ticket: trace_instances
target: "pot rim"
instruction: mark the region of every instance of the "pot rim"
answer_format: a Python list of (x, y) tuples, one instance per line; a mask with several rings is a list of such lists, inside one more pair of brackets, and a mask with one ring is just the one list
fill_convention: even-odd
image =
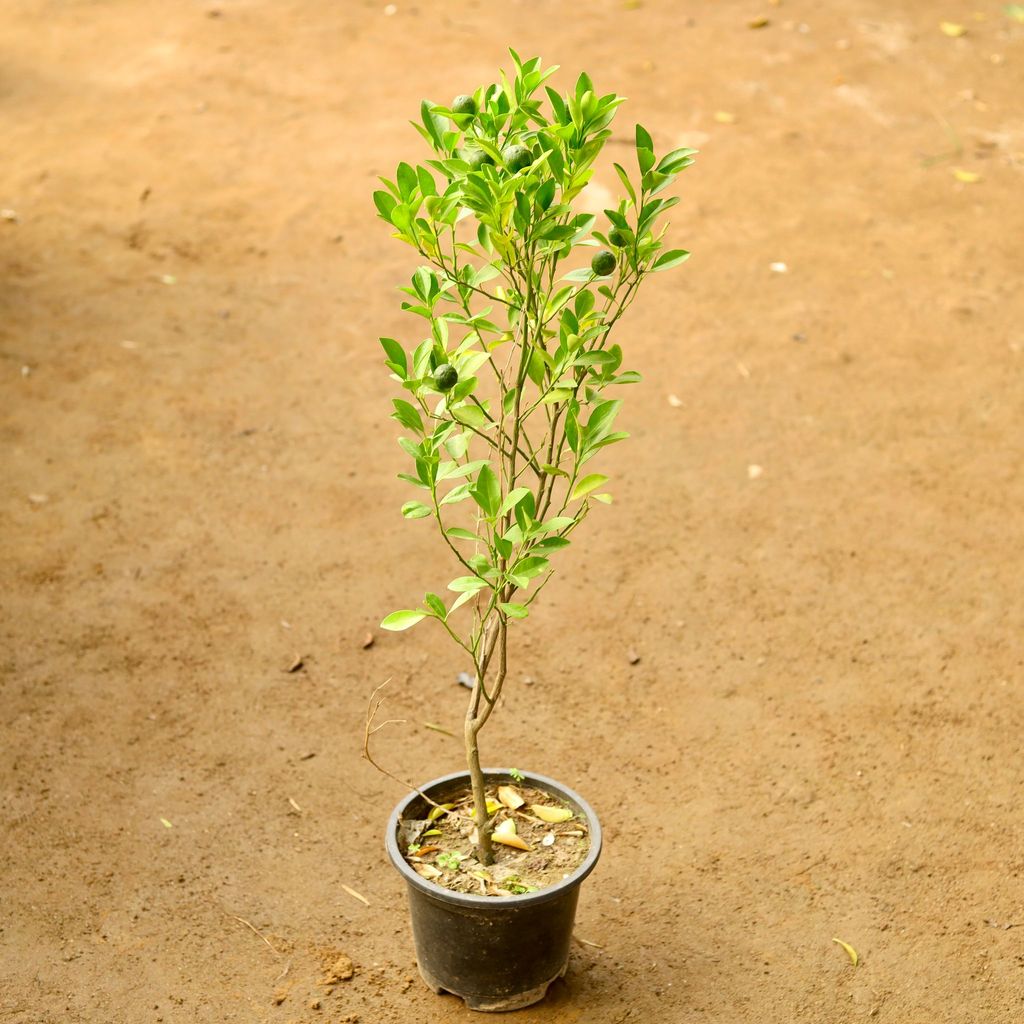
[[(498, 911), (503, 907), (545, 903), (558, 898), (581, 884), (594, 868), (601, 853), (602, 835), (600, 823), (592, 807), (574, 790), (552, 778), (530, 771), (521, 771), (523, 778), (522, 783), (550, 789), (564, 796), (584, 813), (588, 822), (590, 847), (584, 861), (568, 877), (535, 892), (498, 898), (453, 891), (424, 879), (410, 867), (398, 846), (398, 825), (409, 805), (420, 797), (419, 791), (410, 793), (394, 809), (389, 819), (385, 839), (386, 850), (393, 864), (409, 885), (425, 895), (439, 901), (468, 908), (489, 908)], [(469, 780), (469, 771), (462, 770), (433, 779), (418, 788), (427, 795), (436, 787), (458, 780)], [(484, 777), (503, 776), (514, 782), (510, 768), (484, 768)]]

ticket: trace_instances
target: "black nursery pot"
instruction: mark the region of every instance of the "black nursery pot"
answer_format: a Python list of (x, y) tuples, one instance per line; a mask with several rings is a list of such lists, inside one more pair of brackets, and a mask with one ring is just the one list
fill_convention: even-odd
[[(432, 991), (452, 993), (462, 998), (470, 1009), (481, 1011), (505, 1011), (526, 1007), (543, 999), (551, 983), (567, 971), (579, 887), (595, 866), (601, 851), (601, 828), (595, 813), (578, 794), (548, 777), (525, 772), (521, 785), (535, 787), (566, 803), (588, 821), (590, 848), (584, 861), (568, 878), (538, 891), (510, 897), (487, 897), (450, 891), (420, 877), (405, 860), (398, 846), (399, 822), (426, 818), (430, 807), (417, 792), (404, 799), (392, 813), (386, 832), (386, 848), (390, 859), (407, 883), (414, 941), (420, 974)], [(443, 804), (470, 785), (467, 771), (441, 777), (420, 788), (436, 802)], [(488, 784), (518, 784), (507, 769), (486, 769)]]

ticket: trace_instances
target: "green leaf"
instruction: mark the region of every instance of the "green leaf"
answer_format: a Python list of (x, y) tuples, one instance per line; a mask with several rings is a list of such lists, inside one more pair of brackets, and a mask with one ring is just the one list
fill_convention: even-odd
[(550, 206), (553, 199), (556, 187), (555, 181), (549, 178), (538, 187), (535, 197), (535, 203), (541, 210), (546, 211)]
[(654, 147), (652, 138), (645, 128), (638, 123), (635, 125), (635, 142), (637, 150), (644, 149), (653, 151)]
[(446, 151), (443, 142), (443, 135), (448, 129), (450, 123), (447, 118), (435, 113), (431, 102), (424, 100), (421, 104), (421, 118), (428, 134), (436, 149), (441, 152)]
[(385, 617), (380, 624), (381, 628), (392, 631), (402, 631), (409, 628), (419, 622), (427, 616), (423, 611), (407, 610), (399, 610)]
[(479, 541), (480, 539), (477, 535), (466, 529), (459, 527), (451, 527), (445, 530), (447, 536), (450, 538), (473, 541)]
[(430, 484), (410, 474), (404, 473), (398, 473), (397, 477), (417, 487), (429, 490)]
[(597, 350), (581, 353), (574, 361), (574, 366), (616, 366), (621, 359), (610, 351)]
[(593, 293), (587, 289), (583, 289), (578, 292), (575, 298), (574, 306), (575, 314), (579, 319), (583, 319), (593, 309), (596, 300)]
[(436, 594), (429, 592), (425, 595), (424, 602), (436, 616), (442, 620), (445, 620), (447, 616), (447, 611), (443, 602)]
[(478, 460), (459, 465), (449, 462), (443, 463), (439, 470), (436, 478), (439, 483), (446, 480), (467, 476), (478, 471), (483, 465), (487, 464), (487, 460)]
[(557, 516), (537, 526), (537, 532), (545, 533), (548, 532), (559, 532), (576, 522), (575, 518), (567, 516)]
[(378, 190), (373, 192), (373, 199), (380, 216), (386, 221), (391, 223), (391, 212), (398, 203), (391, 194), (382, 190)]
[(423, 503), (415, 501), (409, 501), (404, 504), (401, 510), (404, 517), (408, 519), (418, 519), (427, 517), (433, 514), (432, 509)]
[(555, 388), (550, 391), (540, 400), (542, 404), (551, 404), (566, 401), (572, 397), (574, 393), (574, 389), (570, 388)]
[(683, 148), (672, 151), (663, 157), (656, 167), (657, 171), (663, 174), (673, 174), (679, 170), (687, 166), (693, 162), (692, 158), (698, 151), (694, 149), (687, 148)]
[(509, 618), (522, 619), (527, 617), (529, 613), (528, 608), (521, 604), (499, 602), (499, 606)]
[(448, 437), (444, 443), (445, 448), (454, 459), (459, 459), (463, 457), (468, 449), (469, 441), (469, 436), (468, 432), (462, 432)]
[(486, 414), (477, 405), (465, 404), (449, 410), (453, 418), (460, 422), (473, 427), (479, 430), (485, 428), (488, 422)]
[(590, 282), (595, 276), (593, 272), (589, 267), (574, 269), (563, 276), (560, 280), (575, 282)]
[(413, 430), (422, 435), (424, 432), (424, 426), (419, 412), (409, 403), (400, 399), (392, 399), (395, 410), (393, 416), (399, 423), (408, 429)]
[(608, 433), (621, 405), (621, 400), (607, 400), (597, 405), (591, 415), (585, 428), (584, 434), (586, 442), (590, 446), (605, 437)]
[(579, 481), (574, 488), (570, 496), (570, 500), (576, 500), (582, 497), (591, 491), (605, 483), (609, 479), (606, 475), (598, 474), (590, 474)]
[(381, 337), (379, 340), (385, 352), (388, 361), (400, 376), (404, 378), (408, 375), (408, 368), (407, 357), (404, 349), (400, 343), (394, 339)]
[(433, 177), (427, 169), (421, 166), (417, 166), (416, 171), (420, 190), (423, 196), (437, 196), (437, 191), (436, 184)]
[(489, 583), (477, 576), (463, 576), (452, 580), (448, 585), (449, 590), (460, 593), (467, 592), (473, 593), (487, 587)]
[(682, 263), (689, 258), (690, 252), (681, 249), (668, 251), (660, 256), (654, 262), (652, 266), (652, 271), (657, 271), (666, 270)]
[(443, 506), (459, 502), (470, 496), (470, 484), (462, 484), (455, 487), (442, 498), (438, 502), (439, 506)]
[(527, 556), (516, 563), (506, 574), (509, 580), (517, 587), (524, 587), (528, 585), (529, 581), (544, 572), (549, 563), (547, 558), (536, 556)]
[(613, 498), (611, 494), (605, 493), (591, 495), (592, 499), (607, 505), (612, 504)]
[(570, 545), (571, 541), (567, 538), (557, 536), (553, 536), (542, 539), (531, 547), (531, 552), (546, 556), (550, 553), (561, 549)]
[(408, 203), (418, 186), (418, 181), (416, 173), (410, 165), (405, 162), (401, 162), (398, 166), (396, 173), (396, 180), (401, 194), (404, 201)]
[(469, 493), (489, 518), (495, 518), (501, 503), (501, 484), (488, 463), (480, 469), (475, 482), (469, 487)]
[(529, 487), (517, 487), (510, 492), (502, 503), (498, 511), (499, 517), (513, 509), (528, 495), (532, 493)]
[(547, 364), (544, 358), (544, 354), (538, 349), (534, 348), (530, 352), (527, 365), (527, 373), (531, 380), (539, 387), (543, 386), (544, 375)]
[(634, 189), (625, 170), (618, 163), (614, 163), (614, 167), (634, 206), (637, 206), (637, 197)]
[(461, 606), (473, 598), (478, 591), (462, 591), (449, 608), (448, 612), (449, 616)]

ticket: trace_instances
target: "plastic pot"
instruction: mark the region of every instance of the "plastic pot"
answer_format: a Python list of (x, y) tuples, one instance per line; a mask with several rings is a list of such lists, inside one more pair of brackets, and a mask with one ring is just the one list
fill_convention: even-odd
[[(429, 988), (438, 993), (449, 992), (462, 998), (471, 1010), (502, 1011), (519, 1009), (544, 999), (550, 984), (567, 971), (579, 886), (594, 868), (601, 851), (601, 830), (597, 817), (588, 804), (572, 790), (545, 776), (529, 773), (518, 783), (506, 769), (485, 769), (488, 784), (531, 785), (563, 801), (588, 821), (590, 847), (584, 862), (566, 879), (535, 892), (509, 897), (488, 897), (451, 891), (420, 877), (405, 860), (398, 846), (399, 822), (425, 818), (430, 808), (418, 793), (411, 794), (394, 809), (387, 827), (386, 848), (391, 861), (407, 883), (413, 935), (419, 972)], [(446, 803), (470, 785), (467, 771), (443, 776), (420, 788), (437, 803)]]

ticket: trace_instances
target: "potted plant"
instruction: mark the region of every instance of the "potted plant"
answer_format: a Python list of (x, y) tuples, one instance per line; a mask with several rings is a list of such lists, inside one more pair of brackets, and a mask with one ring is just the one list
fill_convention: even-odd
[(421, 257), (401, 304), (419, 322), (423, 339), (412, 345), (382, 337), (387, 366), (402, 389), (392, 414), (405, 431), (398, 441), (412, 463), (401, 476), (416, 492), (401, 508), (405, 518), (431, 525), (457, 566), (447, 599), (428, 591), (419, 607), (392, 612), (380, 625), (396, 632), (430, 619), (447, 633), (473, 671), (464, 728), (466, 770), (417, 787), (393, 813), (386, 836), (389, 855), (409, 884), (418, 965), (429, 986), (459, 994), (473, 1009), (510, 1009), (536, 1002), (567, 964), (578, 887), (600, 854), (600, 823), (582, 798), (549, 778), (511, 768), (483, 770), (478, 737), (500, 701), (509, 673), (509, 634), (520, 626), (552, 574), (552, 558), (568, 545), (595, 503), (610, 503), (605, 475), (592, 471), (593, 459), (628, 435), (615, 428), (620, 387), (638, 381), (611, 334), (647, 275), (682, 264), (688, 252), (663, 248), (663, 216), (678, 200), (660, 194), (693, 159), (694, 149), (676, 149), (658, 160), (648, 131), (635, 126), (636, 171), (614, 165), (626, 194), (602, 219), (578, 207), (622, 97), (598, 93), (585, 73), (564, 96), (545, 84), (555, 70), (511, 52), (516, 73), (443, 106), (424, 101), (415, 127), (434, 153), (419, 166), (404, 162), (373, 198), (380, 216)]

